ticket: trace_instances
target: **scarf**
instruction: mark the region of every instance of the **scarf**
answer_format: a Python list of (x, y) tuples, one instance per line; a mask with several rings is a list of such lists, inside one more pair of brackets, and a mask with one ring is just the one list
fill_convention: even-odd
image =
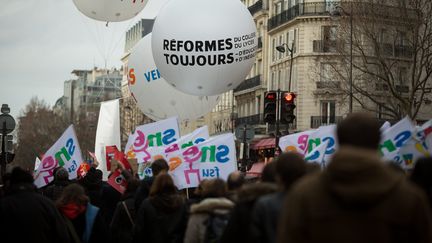
[(71, 203), (64, 205), (59, 208), (62, 213), (68, 218), (72, 220), (75, 219), (75, 218), (86, 210), (86, 205), (78, 205), (74, 203)]

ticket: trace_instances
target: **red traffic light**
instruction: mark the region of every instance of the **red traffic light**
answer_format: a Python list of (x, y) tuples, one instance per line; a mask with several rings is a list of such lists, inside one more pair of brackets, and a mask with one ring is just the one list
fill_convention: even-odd
[(283, 97), (284, 101), (289, 103), (294, 102), (294, 100), (296, 97), (295, 93), (289, 92), (285, 93), (284, 92)]
[(276, 92), (267, 92), (265, 96), (265, 99), (272, 100), (276, 100)]

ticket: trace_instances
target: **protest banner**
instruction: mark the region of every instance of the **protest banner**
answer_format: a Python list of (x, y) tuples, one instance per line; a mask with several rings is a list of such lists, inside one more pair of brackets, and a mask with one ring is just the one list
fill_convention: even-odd
[(385, 131), (391, 127), (391, 123), (387, 121), (386, 120), (380, 128), (381, 133), (385, 132)]
[(36, 170), (34, 174), (35, 179), (34, 183), (38, 188), (42, 187), (46, 185), (53, 180), (53, 170), (57, 167), (64, 167), (68, 171), (69, 175), (69, 179), (75, 179), (77, 176), (77, 172), (78, 168), (83, 161), (81, 152), (76, 135), (74, 130), (73, 125), (70, 125), (56, 142), (45, 154), (42, 159), (40, 164)]
[(431, 154), (432, 152), (432, 119), (428, 121), (421, 126), (421, 135), (424, 141), (424, 145)]
[(327, 142), (326, 151), (325, 150), (324, 160), (327, 164), (329, 162), (334, 153), (335, 153), (338, 146), (336, 136), (336, 125), (329, 125), (327, 126), (322, 126), (309, 135), (307, 152), (310, 153), (317, 147), (321, 145), (322, 143)]
[(133, 141), (125, 150), (128, 158), (132, 158), (137, 159), (137, 163), (143, 163), (151, 161), (152, 157), (148, 150), (154, 147), (164, 147), (170, 144), (176, 142), (180, 138), (177, 117), (167, 119), (152, 123), (139, 126), (132, 135), (131, 141)]
[(77, 175), (78, 179), (85, 177), (88, 172), (89, 171), (91, 167), (89, 163), (85, 162), (84, 162), (80, 164), (77, 171)]
[(107, 101), (101, 103), (96, 133), (95, 146), (95, 153), (96, 157), (99, 162), (98, 167), (103, 173), (103, 179), (106, 180), (108, 176), (108, 170), (106, 160), (106, 155), (105, 150), (106, 146), (115, 146), (120, 147), (120, 129), (119, 106), (119, 100), (117, 99), (115, 100)]
[(305, 161), (309, 163), (316, 163), (320, 165), (323, 170), (329, 162), (324, 160), (326, 152), (329, 142), (329, 140), (325, 140), (327, 141), (322, 142), (319, 146), (315, 147), (312, 151), (305, 156)]
[(36, 157), (35, 161), (34, 170), (32, 171), (36, 172), (39, 167), (41, 163), (40, 159), (37, 157)]
[(229, 174), (237, 169), (237, 164), (234, 137), (233, 133), (229, 133), (210, 138), (210, 139), (186, 148), (181, 151), (178, 150), (168, 154), (170, 166), (170, 173), (172, 176), (176, 185), (180, 189), (193, 187), (197, 187), (200, 181), (204, 179), (215, 178), (219, 178), (227, 180)]
[(309, 135), (316, 131), (314, 130), (310, 130), (302, 132), (301, 132), (284, 136), (280, 138), (279, 143), (280, 150), (284, 152), (293, 151), (297, 152), (303, 155), (307, 152)]
[(107, 146), (106, 145), (105, 150), (106, 166), (107, 170), (112, 172), (113, 171), (111, 167), (112, 161), (113, 157), (114, 158), (116, 151), (118, 151), (117, 147), (114, 145), (109, 145), (111, 146)]
[(112, 164), (111, 170), (113, 171), (112, 175), (108, 178), (108, 184), (118, 191), (123, 194), (126, 189), (127, 185), (127, 181), (126, 180), (121, 173), (122, 170), (126, 170), (132, 173), (132, 168), (129, 162), (126, 158), (126, 155), (115, 147), (113, 151), (114, 155), (112, 159), (111, 158)]
[(410, 141), (412, 137), (415, 132), (415, 127), (409, 118), (405, 116), (405, 118), (386, 130), (382, 134), (380, 143), (379, 150), (384, 160), (394, 161), (396, 163), (403, 166), (404, 161), (400, 153), (400, 148), (402, 147)]
[(122, 172), (118, 169), (116, 169), (109, 178), (107, 182), (110, 186), (111, 186), (116, 190), (122, 194), (125, 192), (127, 186), (127, 182), (121, 173)]

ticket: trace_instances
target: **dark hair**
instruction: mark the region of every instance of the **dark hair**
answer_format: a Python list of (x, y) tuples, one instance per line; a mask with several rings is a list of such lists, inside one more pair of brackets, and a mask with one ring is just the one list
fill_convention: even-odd
[(177, 189), (170, 175), (169, 175), (165, 173), (159, 173), (161, 174), (157, 175), (150, 189), (150, 191), (149, 196), (152, 197), (157, 196), (163, 194), (175, 194), (177, 193)]
[(377, 119), (376, 119), (369, 113), (360, 112), (358, 113), (353, 113), (347, 116), (337, 127), (337, 135), (338, 141), (340, 145), (349, 145), (369, 149), (378, 149), (379, 144), (381, 136), (380, 129), (380, 125)]
[(303, 176), (306, 172), (306, 163), (301, 155), (295, 152), (286, 152), (288, 153), (283, 153), (272, 163), (276, 163), (276, 174), (280, 179), (285, 188), (285, 190), (289, 188), (294, 182)]
[(69, 179), (69, 175), (67, 170), (63, 167), (59, 167), (59, 168), (54, 175), (54, 179), (60, 181), (67, 181)]
[(32, 175), (27, 171), (20, 167), (15, 167), (12, 171), (10, 175), (9, 180), (10, 185), (21, 184), (32, 184), (34, 180), (33, 179)]
[(228, 190), (234, 190), (238, 189), (243, 185), (245, 180), (243, 174), (242, 175), (239, 171), (235, 171), (229, 174), (227, 182)]
[(225, 197), (227, 192), (227, 187), (225, 181), (221, 179), (217, 178), (215, 179), (211, 179), (202, 184), (202, 196), (205, 198), (210, 198)]
[(267, 163), (263, 169), (261, 176), (261, 181), (264, 182), (275, 183), (276, 181), (276, 163), (274, 162), (269, 162), (271, 163)]
[(169, 167), (167, 161), (164, 159), (157, 159), (151, 164), (152, 174), (153, 172), (153, 177), (156, 177), (160, 172), (164, 171), (168, 171), (169, 169)]
[(125, 195), (129, 193), (135, 194), (135, 193), (139, 187), (140, 186), (140, 182), (139, 179), (133, 178), (133, 177), (128, 180), (128, 181), (124, 195)]
[(77, 204), (78, 205), (86, 205), (89, 201), (89, 199), (85, 192), (84, 188), (78, 184), (74, 183), (65, 187), (60, 197), (57, 201), (56, 203), (57, 207), (61, 207), (68, 204), (73, 203)]

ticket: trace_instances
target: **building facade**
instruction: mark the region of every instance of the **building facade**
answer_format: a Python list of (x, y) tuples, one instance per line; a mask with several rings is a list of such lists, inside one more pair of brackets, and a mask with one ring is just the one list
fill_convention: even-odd
[(64, 82), (64, 94), (55, 104), (54, 109), (56, 113), (62, 115), (72, 122), (78, 121), (82, 115), (84, 117), (91, 122), (97, 122), (100, 104), (103, 101), (115, 99), (121, 97), (121, 88), (122, 70), (112, 69), (99, 69), (95, 67), (93, 70), (73, 70), (72, 73), (76, 78)]

